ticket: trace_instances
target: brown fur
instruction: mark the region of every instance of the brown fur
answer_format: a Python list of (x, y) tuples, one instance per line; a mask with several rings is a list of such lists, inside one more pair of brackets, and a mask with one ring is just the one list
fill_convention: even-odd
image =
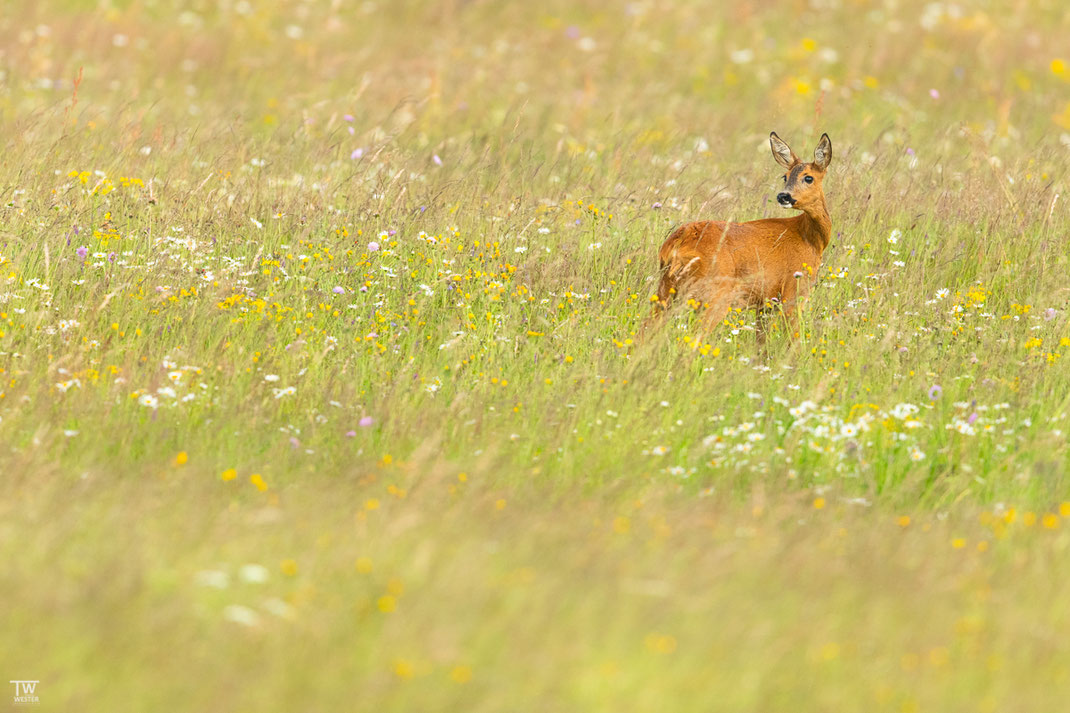
[[(707, 331), (721, 323), (732, 307), (753, 307), (761, 312), (774, 302), (779, 302), (794, 331), (796, 304), (809, 290), (816, 278), (822, 255), (830, 240), (831, 224), (821, 184), (832, 156), (828, 135), (823, 135), (812, 163), (804, 163), (773, 133), (769, 138), (774, 157), (786, 170), (783, 190), (794, 202), (789, 206), (802, 212), (794, 217), (764, 219), (741, 223), (717, 221), (692, 222), (677, 228), (665, 241), (659, 251), (661, 278), (657, 293), (658, 305), (663, 310), (669, 306), (674, 296), (697, 299), (706, 305), (705, 323)], [(759, 340), (764, 339), (764, 328), (759, 319)], [(805, 183), (805, 176), (813, 176), (813, 183)]]

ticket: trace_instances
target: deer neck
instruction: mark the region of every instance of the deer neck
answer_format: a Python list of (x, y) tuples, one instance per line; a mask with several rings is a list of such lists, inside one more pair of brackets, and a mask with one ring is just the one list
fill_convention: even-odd
[(806, 208), (796, 219), (798, 221), (799, 233), (803, 240), (812, 245), (820, 255), (829, 244), (831, 237), (831, 221), (823, 195), (819, 202)]

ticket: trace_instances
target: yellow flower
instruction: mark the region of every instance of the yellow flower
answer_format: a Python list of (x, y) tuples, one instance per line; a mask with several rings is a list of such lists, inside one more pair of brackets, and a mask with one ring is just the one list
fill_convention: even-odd
[(966, 540), (963, 538), (955, 538), (952, 542), (952, 546), (956, 549), (960, 549), (964, 548), (966, 544)]
[(298, 570), (298, 566), (296, 561), (292, 559), (285, 559), (280, 564), (280, 570), (285, 576), (292, 577), (296, 575)]
[(378, 499), (374, 498), (367, 499), (364, 506), (366, 510), (375, 510), (380, 507), (380, 503)]
[(220, 476), (223, 481), (229, 481), (235, 479), (237, 475), (236, 469), (231, 468), (223, 471)]
[(394, 664), (394, 672), (397, 677), (404, 679), (411, 679), (414, 675), (414, 670), (412, 664), (403, 659), (397, 659)]
[(260, 492), (264, 492), (268, 490), (268, 486), (260, 474), (256, 473), (251, 475), (249, 479), (252, 484), (257, 487)]
[(388, 595), (384, 595), (377, 600), (377, 606), (380, 611), (386, 613), (394, 612), (396, 609), (397, 602), (394, 596)]
[(371, 559), (367, 557), (359, 557), (355, 563), (355, 568), (358, 573), (367, 574), (373, 570), (373, 563)]
[(174, 463), (176, 467), (181, 466), (187, 463), (188, 459), (188, 455), (186, 451), (181, 451), (174, 457)]
[(911, 522), (911, 518), (907, 515), (904, 515), (897, 518), (897, 523), (900, 527), (905, 528), (909, 526)]
[(818, 510), (823, 509), (827, 503), (823, 497), (818, 497), (813, 500), (813, 507)]
[(1053, 530), (1058, 528), (1060, 524), (1059, 517), (1052, 513), (1046, 513), (1042, 519), (1042, 524), (1044, 528)]
[(655, 653), (662, 654), (672, 654), (676, 649), (678, 644), (674, 636), (653, 633), (646, 636), (644, 642), (647, 648)]
[(1057, 76), (1066, 78), (1069, 77), (1066, 63), (1063, 59), (1056, 58), (1051, 61), (1050, 68), (1053, 74)]
[(472, 671), (470, 667), (466, 665), (457, 665), (451, 671), (450, 676), (453, 681), (460, 684), (466, 683), (472, 678)]

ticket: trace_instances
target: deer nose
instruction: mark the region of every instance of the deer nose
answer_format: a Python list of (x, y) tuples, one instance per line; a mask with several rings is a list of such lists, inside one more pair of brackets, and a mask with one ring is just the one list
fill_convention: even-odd
[(792, 205), (796, 202), (788, 192), (782, 192), (777, 195), (777, 201), (783, 206), (788, 206)]

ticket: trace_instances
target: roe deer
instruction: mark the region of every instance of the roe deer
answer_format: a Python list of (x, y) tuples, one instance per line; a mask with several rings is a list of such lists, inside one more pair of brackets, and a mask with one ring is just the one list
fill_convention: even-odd
[(831, 142), (827, 134), (823, 134), (815, 150), (813, 163), (803, 163), (785, 142), (773, 132), (769, 138), (774, 160), (786, 169), (783, 188), (776, 198), (781, 206), (802, 211), (799, 215), (788, 218), (772, 218), (740, 223), (717, 221), (692, 222), (675, 229), (659, 249), (661, 278), (657, 293), (659, 312), (667, 308), (674, 295), (696, 299), (706, 305), (705, 332), (719, 325), (734, 306), (753, 306), (759, 313), (758, 342), (764, 344), (764, 311), (778, 301), (789, 323), (792, 337), (797, 325), (796, 302), (806, 294), (816, 278), (822, 255), (830, 240), (831, 224), (821, 183), (832, 158)]

